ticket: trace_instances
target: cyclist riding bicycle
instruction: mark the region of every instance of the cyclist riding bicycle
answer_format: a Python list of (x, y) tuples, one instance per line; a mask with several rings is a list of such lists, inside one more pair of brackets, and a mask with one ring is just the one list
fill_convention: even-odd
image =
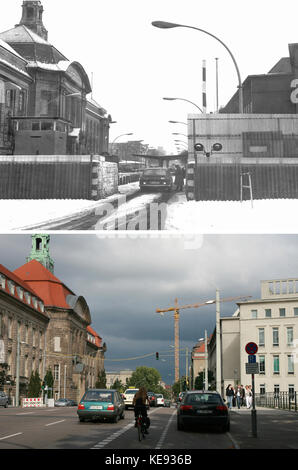
[(134, 410), (136, 422), (135, 426), (137, 426), (137, 417), (141, 414), (146, 427), (145, 434), (148, 434), (148, 429), (150, 426), (150, 420), (147, 414), (147, 405), (149, 408), (149, 400), (146, 389), (145, 387), (140, 387), (139, 391), (136, 393), (133, 400)]

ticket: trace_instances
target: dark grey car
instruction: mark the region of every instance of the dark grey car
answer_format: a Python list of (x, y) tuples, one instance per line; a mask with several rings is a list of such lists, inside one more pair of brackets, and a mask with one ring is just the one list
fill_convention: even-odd
[(2, 406), (6, 408), (8, 407), (8, 397), (5, 393), (5, 392), (0, 391), (0, 406)]
[(215, 426), (219, 428), (224, 432), (230, 431), (230, 418), (229, 411), (221, 396), (216, 392), (191, 391), (185, 394), (180, 404), (178, 404), (177, 415), (177, 429), (182, 430), (189, 425), (198, 426), (202, 425), (207, 427), (211, 426)]

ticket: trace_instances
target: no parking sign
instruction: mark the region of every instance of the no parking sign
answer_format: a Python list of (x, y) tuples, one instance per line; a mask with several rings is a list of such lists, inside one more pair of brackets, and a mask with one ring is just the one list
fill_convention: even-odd
[(245, 351), (246, 351), (248, 355), (255, 355), (257, 353), (258, 349), (258, 348), (257, 344), (253, 342), (248, 342), (250, 343), (247, 343), (245, 347)]

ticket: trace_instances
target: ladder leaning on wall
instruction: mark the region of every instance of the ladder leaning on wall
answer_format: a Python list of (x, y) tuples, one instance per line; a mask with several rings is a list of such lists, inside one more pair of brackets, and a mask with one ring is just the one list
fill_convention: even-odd
[[(252, 185), (251, 176), (250, 172), (242, 172), (244, 173), (240, 173), (240, 198), (241, 204), (243, 201), (243, 189), (249, 189), (250, 193), (251, 206), (253, 207), (253, 194)], [(248, 183), (246, 186), (243, 182), (244, 178), (244, 176), (247, 176), (248, 178)]]

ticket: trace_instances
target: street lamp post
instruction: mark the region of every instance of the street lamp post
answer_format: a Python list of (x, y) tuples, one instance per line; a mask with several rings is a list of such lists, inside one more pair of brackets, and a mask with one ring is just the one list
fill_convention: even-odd
[(165, 97), (162, 99), (171, 101), (178, 100), (185, 101), (192, 104), (193, 105), (202, 113), (203, 113), (203, 110), (195, 103), (187, 99), (182, 98), (170, 97)]
[(113, 150), (115, 142), (120, 138), (124, 136), (130, 136), (134, 134), (132, 133), (125, 133), (127, 134), (122, 134), (116, 137), (112, 143), (111, 148), (111, 152), (113, 156)]
[(212, 37), (222, 44), (224, 47), (228, 52), (231, 57), (235, 67), (237, 75), (238, 80), (239, 96), (239, 113), (243, 115), (243, 90), (241, 77), (238, 65), (233, 54), (226, 44), (220, 39), (216, 36), (207, 31), (203, 30), (203, 29), (191, 26), (161, 21), (155, 21), (151, 23), (153, 24), (152, 25), (158, 28), (164, 29), (168, 29), (178, 27), (182, 27), (190, 29), (193, 29), (204, 33)]
[(175, 124), (181, 124), (187, 126), (189, 125), (185, 122), (177, 121), (176, 121), (171, 120), (167, 122), (170, 122), (168, 123)]

